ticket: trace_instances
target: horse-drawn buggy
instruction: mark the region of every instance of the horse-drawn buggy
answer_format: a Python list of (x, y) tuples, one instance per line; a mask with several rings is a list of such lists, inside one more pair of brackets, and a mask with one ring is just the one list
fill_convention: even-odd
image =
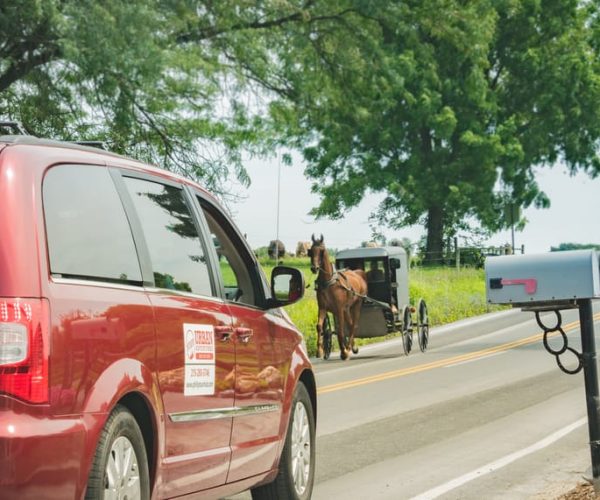
[(318, 343), (318, 354), (328, 359), (331, 353), (333, 335), (337, 334), (342, 359), (347, 359), (350, 349), (356, 354), (358, 350), (354, 343), (354, 338), (368, 338), (384, 336), (391, 333), (401, 333), (404, 353), (409, 355), (413, 344), (413, 336), (416, 329), (420, 349), (423, 353), (427, 348), (429, 337), (429, 318), (426, 302), (421, 298), (415, 307), (410, 304), (408, 284), (408, 255), (402, 247), (386, 247), (360, 248), (341, 251), (336, 254), (335, 268), (331, 265), (321, 236), (320, 240), (314, 238), (310, 253), (312, 272), (318, 272), (316, 283), (319, 308), (319, 317), (317, 325)]

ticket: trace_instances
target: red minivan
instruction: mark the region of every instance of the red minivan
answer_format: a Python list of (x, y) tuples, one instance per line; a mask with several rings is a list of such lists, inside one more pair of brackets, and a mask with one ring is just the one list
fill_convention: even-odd
[(299, 270), (276, 266), (268, 284), (252, 251), (215, 198), (192, 181), (99, 149), (25, 136), (1, 136), (0, 141), (0, 498), (33, 499), (220, 497), (251, 488), (253, 498), (310, 498), (314, 477), (316, 400), (315, 379), (302, 336), (281, 307), (297, 300), (305, 286)]

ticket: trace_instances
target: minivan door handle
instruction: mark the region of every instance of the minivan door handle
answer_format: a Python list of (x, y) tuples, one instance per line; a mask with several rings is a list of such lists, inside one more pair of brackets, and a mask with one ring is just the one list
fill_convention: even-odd
[(253, 335), (253, 330), (249, 328), (247, 328), (239, 327), (235, 329), (236, 339), (239, 339), (242, 343), (247, 344), (250, 340)]
[(215, 337), (222, 342), (226, 342), (232, 339), (233, 332), (234, 334), (232, 326), (222, 325), (220, 326), (216, 326), (214, 327)]

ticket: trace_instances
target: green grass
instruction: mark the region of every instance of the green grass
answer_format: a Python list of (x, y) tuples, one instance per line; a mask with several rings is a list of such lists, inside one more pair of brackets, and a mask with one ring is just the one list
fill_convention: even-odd
[(430, 318), (430, 323), (434, 326), (452, 322), (460, 319), (485, 313), (500, 308), (489, 306), (485, 301), (485, 282), (483, 270), (465, 268), (460, 270), (453, 268), (412, 268), (409, 273), (409, 292), (411, 300), (415, 305), (419, 298), (424, 298), (427, 304)]
[[(283, 265), (294, 267), (303, 272), (305, 279), (305, 283), (310, 286), (305, 289), (305, 295), (300, 301), (285, 308), (294, 323), (304, 335), (310, 355), (316, 354), (316, 324), (318, 311), (314, 287), (314, 283), (316, 276), (310, 270), (310, 263), (308, 258), (287, 257), (279, 261)], [(271, 271), (275, 265), (275, 261), (268, 259), (260, 259), (260, 262), (268, 278), (270, 278)]]
[[(430, 318), (430, 325), (436, 326), (499, 309), (488, 305), (485, 300), (484, 270), (444, 268), (414, 268), (409, 271), (409, 292), (411, 303), (416, 306), (419, 298), (423, 298), (427, 304)], [(297, 268), (303, 272), (306, 280), (311, 286), (306, 289), (304, 298), (298, 302), (285, 308), (296, 325), (305, 337), (310, 356), (316, 353), (316, 333), (317, 307), (315, 293), (313, 284), (316, 276), (311, 273), (308, 259), (294, 258), (285, 258), (282, 263)], [(260, 261), (268, 277), (275, 264), (272, 260), (264, 259)], [(359, 345), (389, 338), (389, 336), (372, 339), (359, 339)]]

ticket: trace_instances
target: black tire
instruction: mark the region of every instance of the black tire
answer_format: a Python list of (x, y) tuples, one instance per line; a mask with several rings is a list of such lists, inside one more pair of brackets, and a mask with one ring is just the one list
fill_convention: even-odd
[(418, 306), (418, 335), (419, 345), (421, 352), (425, 352), (428, 346), (429, 332), (429, 318), (428, 313), (427, 306), (424, 300), (420, 299)]
[(330, 322), (329, 315), (326, 315), (323, 326), (323, 357), (325, 360), (329, 359), (332, 349), (332, 341), (333, 333)]
[(89, 476), (85, 500), (95, 500), (104, 499), (105, 491), (109, 486), (109, 479), (106, 472), (110, 461), (119, 460), (119, 451), (132, 448), (134, 452), (132, 458), (131, 467), (127, 467), (127, 474), (118, 486), (129, 489), (130, 493), (127, 497), (131, 499), (139, 498), (143, 500), (150, 498), (150, 488), (147, 455), (142, 434), (134, 417), (124, 406), (117, 405), (107, 421), (101, 433)]
[(403, 349), (406, 356), (411, 352), (413, 339), (412, 336), (413, 335), (412, 328), (412, 318), (410, 308), (408, 305), (403, 308), (402, 335)]
[[(256, 488), (252, 489), (252, 499), (257, 500), (307, 500), (311, 498), (314, 480), (315, 468), (315, 420), (311, 400), (305, 387), (300, 381), (296, 388), (292, 404), (289, 425), (280, 461), (278, 474), (273, 482)], [(294, 469), (294, 464), (304, 466), (302, 470)], [(293, 441), (306, 444), (299, 447), (294, 445)], [(304, 474), (297, 474), (295, 479), (295, 472), (304, 472)]]

